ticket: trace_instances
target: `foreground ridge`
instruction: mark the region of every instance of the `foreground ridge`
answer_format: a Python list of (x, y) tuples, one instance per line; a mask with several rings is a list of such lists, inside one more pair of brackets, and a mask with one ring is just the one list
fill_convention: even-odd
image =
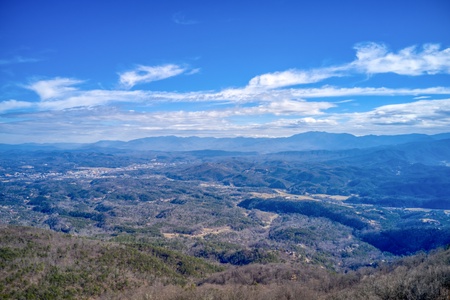
[(0, 258), (2, 279), (0, 283), (0, 298), (31, 299), (151, 299), (155, 298), (162, 299), (288, 299), (305, 297), (313, 299), (447, 299), (450, 295), (450, 249), (442, 249), (434, 251), (427, 255), (422, 253), (403, 259), (391, 264), (382, 264), (375, 268), (365, 268), (345, 274), (338, 274), (327, 271), (318, 266), (278, 264), (253, 265), (228, 268), (225, 272), (220, 272), (222, 268), (191, 257), (146, 244), (108, 242), (77, 237), (34, 228), (10, 226), (1, 226), (0, 231)]

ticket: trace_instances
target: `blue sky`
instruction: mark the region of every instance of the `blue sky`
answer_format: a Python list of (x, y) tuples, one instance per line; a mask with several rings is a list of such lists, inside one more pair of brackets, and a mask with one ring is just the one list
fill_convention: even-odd
[(123, 140), (162, 135), (230, 137), (239, 136), (266, 137), (286, 136), (309, 131), (345, 132), (357, 135), (419, 133), (433, 134), (450, 131), (450, 2), (446, 0), (406, 1), (177, 1), (170, 0), (160, 1), (61, 1), (1, 0), (0, 5), (0, 143), (51, 142), (94, 142), (100, 140)]

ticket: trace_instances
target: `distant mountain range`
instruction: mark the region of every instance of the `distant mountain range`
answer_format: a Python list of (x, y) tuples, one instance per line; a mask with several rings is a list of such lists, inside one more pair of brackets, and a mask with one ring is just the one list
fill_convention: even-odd
[(0, 144), (0, 151), (17, 150), (66, 150), (107, 151), (121, 150), (136, 151), (183, 151), (216, 150), (238, 152), (256, 152), (261, 154), (274, 153), (286, 151), (296, 151), (327, 150), (332, 151), (354, 149), (362, 149), (385, 146), (405, 145), (406, 148), (411, 147), (411, 143), (424, 143), (421, 147), (425, 152), (427, 143), (443, 140), (450, 139), (450, 133), (446, 133), (434, 135), (416, 134), (394, 135), (376, 135), (356, 136), (349, 134), (340, 134), (321, 132), (306, 132), (289, 137), (277, 138), (256, 138), (238, 137), (234, 138), (190, 137), (163, 136), (159, 137), (151, 137), (132, 140), (127, 142), (121, 141), (101, 141), (90, 144), (73, 144), (65, 143), (43, 144), (31, 143), (15, 145), (5, 144)]

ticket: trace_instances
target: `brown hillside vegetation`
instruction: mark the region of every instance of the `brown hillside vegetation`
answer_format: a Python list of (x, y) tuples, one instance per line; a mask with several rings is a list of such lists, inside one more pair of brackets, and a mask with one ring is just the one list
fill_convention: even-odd
[(435, 251), (429, 254), (420, 254), (402, 259), (393, 264), (381, 264), (376, 268), (364, 268), (344, 274), (332, 272), (316, 265), (308, 265), (303, 263), (253, 264), (244, 266), (223, 268), (200, 259), (184, 255), (177, 252), (145, 244), (136, 244), (114, 243), (87, 239), (39, 229), (25, 227), (3, 226), (0, 230), (0, 299), (134, 299), (138, 300), (159, 299), (221, 299), (225, 300), (238, 299), (430, 299), (450, 299), (450, 249)]
[(194, 278), (204, 277), (206, 274), (219, 271), (224, 268), (208, 263), (200, 259), (186, 256), (176, 252), (145, 244), (122, 244), (98, 241), (32, 228), (24, 227), (2, 226), (0, 230), (0, 299), (96, 299), (103, 295), (121, 294), (125, 291), (131, 290), (148, 285), (161, 284), (187, 285)]

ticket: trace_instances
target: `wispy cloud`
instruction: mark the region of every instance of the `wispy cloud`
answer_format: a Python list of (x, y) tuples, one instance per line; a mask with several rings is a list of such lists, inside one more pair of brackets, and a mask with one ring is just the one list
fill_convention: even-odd
[(202, 91), (181, 93), (171, 92), (143, 92), (154, 101), (179, 102), (201, 102), (218, 101), (222, 102), (227, 101), (231, 103), (266, 102), (281, 101), (284, 99), (298, 99), (296, 100), (315, 98), (326, 98), (356, 96), (408, 96), (431, 95), (446, 95), (450, 94), (450, 87), (412, 88), (396, 88), (374, 87), (365, 87), (343, 88), (331, 86), (325, 86), (316, 88), (300, 88), (278, 89), (269, 90), (244, 88), (226, 89), (218, 92), (210, 91)]
[(126, 88), (131, 88), (136, 85), (143, 83), (147, 83), (164, 79), (179, 75), (187, 71), (187, 68), (178, 65), (172, 64), (165, 64), (167, 65), (153, 66), (148, 66), (140, 65), (135, 69), (130, 71), (124, 72), (119, 74), (120, 78), (120, 84)]
[(32, 90), (38, 94), (42, 100), (50, 100), (63, 97), (68, 95), (74, 91), (76, 91), (74, 85), (82, 83), (83, 81), (75, 79), (67, 78), (62, 78), (58, 77), (53, 79), (47, 80), (40, 80), (26, 86), (26, 88)]
[(427, 99), (431, 97), (429, 96), (418, 96), (413, 98), (415, 99), (413, 100), (418, 100)]
[(11, 100), (6, 100), (8, 101), (4, 101), (0, 102), (0, 112), (4, 112), (7, 111), (20, 109), (27, 108), (33, 106), (33, 103), (25, 101)]
[(101, 105), (106, 105), (113, 102), (126, 102), (131, 103), (144, 101), (145, 99), (149, 99), (150, 95), (143, 91), (104, 90), (99, 89), (93, 90), (83, 90), (76, 87), (76, 85), (83, 83), (83, 81), (69, 78), (56, 78), (54, 79), (37, 81), (25, 87), (32, 90), (38, 94), (41, 100), (36, 106), (39, 110), (60, 110), (77, 107), (91, 107)]
[(329, 86), (325, 86), (320, 88), (296, 89), (292, 89), (288, 91), (293, 97), (315, 98), (320, 97), (366, 96), (416, 96), (425, 94), (432, 95), (446, 95), (450, 94), (450, 87), (441, 87), (419, 88), (396, 88), (374, 87), (365, 87), (343, 88)]
[(89, 91), (75, 91), (66, 97), (49, 101), (43, 101), (38, 104), (38, 108), (42, 110), (60, 110), (79, 107), (92, 107), (102, 105), (107, 105), (111, 103), (118, 102), (134, 103), (143, 101), (144, 99), (148, 99), (148, 96), (140, 91), (125, 91), (115, 90), (111, 91), (105, 90), (91, 90)]
[(303, 84), (314, 83), (319, 82), (325, 79), (332, 77), (341, 76), (340, 72), (342, 68), (336, 67), (332, 68), (328, 68), (318, 69), (306, 71), (293, 69), (285, 71), (279, 72), (268, 73), (257, 76), (251, 79), (247, 87), (250, 88), (261, 88), (270, 89), (290, 86)]
[(187, 17), (185, 13), (181, 12), (177, 12), (173, 14), (172, 19), (173, 22), (180, 25), (192, 25), (200, 23), (198, 21)]
[(33, 63), (38, 62), (43, 60), (41, 59), (33, 58), (29, 57), (15, 56), (15, 57), (8, 59), (0, 59), (0, 65), (18, 64), (25, 63)]
[(323, 111), (336, 106), (334, 104), (327, 102), (321, 102), (303, 101), (305, 100), (298, 101), (286, 99), (281, 99), (283, 100), (274, 101), (267, 103), (262, 104), (256, 107), (240, 109), (237, 114), (244, 115), (257, 115), (272, 114), (277, 116), (300, 115), (319, 115), (325, 113)]

